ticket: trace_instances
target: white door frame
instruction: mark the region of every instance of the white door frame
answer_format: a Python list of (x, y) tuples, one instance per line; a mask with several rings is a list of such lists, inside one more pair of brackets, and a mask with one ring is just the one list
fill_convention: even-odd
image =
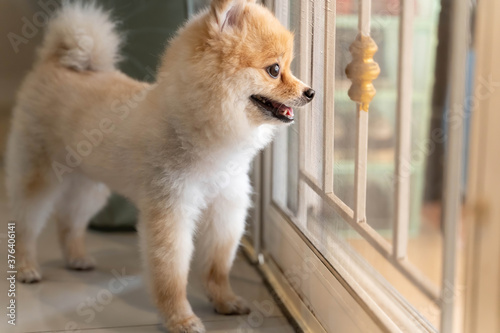
[(466, 271), (467, 275), (466, 282), (465, 331), (470, 333), (481, 332), (500, 332), (500, 326), (500, 201), (500, 114), (499, 110), (500, 100), (500, 46), (497, 35), (500, 30), (500, 2), (487, 0), (478, 2), (475, 42), (477, 62), (474, 88), (467, 102), (473, 106), (468, 178), (466, 229), (468, 247)]

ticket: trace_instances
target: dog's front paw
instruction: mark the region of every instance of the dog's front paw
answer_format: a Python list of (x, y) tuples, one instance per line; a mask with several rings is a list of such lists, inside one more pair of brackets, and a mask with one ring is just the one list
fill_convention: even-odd
[(229, 299), (226, 299), (218, 301), (212, 301), (216, 312), (221, 314), (228, 315), (239, 315), (246, 314), (250, 313), (250, 309), (246, 301), (242, 298), (238, 296), (234, 296)]
[(32, 266), (24, 266), (26, 267), (19, 268), (17, 272), (17, 280), (21, 282), (22, 283), (35, 283), (41, 281), (42, 276), (40, 272), (36, 267)]
[(205, 333), (206, 331), (204, 326), (199, 318), (193, 315), (178, 322), (172, 324), (167, 327), (169, 333)]
[(70, 258), (67, 261), (67, 266), (69, 269), (82, 271), (85, 270), (91, 270), (95, 268), (95, 261), (92, 257), (86, 256), (82, 257), (78, 257)]

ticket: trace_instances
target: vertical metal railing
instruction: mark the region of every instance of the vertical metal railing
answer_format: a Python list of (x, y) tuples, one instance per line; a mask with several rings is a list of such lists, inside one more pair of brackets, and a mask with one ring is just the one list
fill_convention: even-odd
[[(364, 103), (366, 95), (370, 93), (365, 89), (371, 84), (371, 80), (366, 80), (366, 74), (370, 69), (365, 66), (370, 60), (373, 64), (373, 59), (370, 59), (365, 52), (363, 43), (370, 35), (371, 11), (371, 0), (359, 0), (359, 14), (358, 27), (359, 33), (356, 41), (351, 46), (351, 52), (353, 56), (353, 61), (346, 70), (347, 75), (353, 82), (350, 91), (350, 98), (357, 102), (357, 134), (355, 158), (355, 170), (354, 191), (355, 195), (354, 206), (354, 223), (366, 222), (366, 201), (367, 179), (367, 163), (368, 141), (368, 105)], [(354, 99), (351, 93), (355, 89), (360, 92)], [(355, 52), (360, 54), (358, 59)]]
[[(300, 47), (299, 52), (300, 58), (300, 70), (299, 75), (301, 79), (305, 81), (310, 78), (311, 56), (310, 51), (311, 40), (310, 21), (310, 0), (300, 0)], [(306, 170), (307, 135), (306, 131), (309, 120), (310, 104), (308, 104), (299, 114), (299, 170)]]
[(407, 251), (410, 214), (410, 201), (411, 165), (411, 137), (412, 129), (411, 125), (412, 107), (412, 91), (413, 69), (412, 63), (413, 57), (413, 22), (414, 0), (403, 0), (401, 3), (399, 41), (398, 89), (398, 93), (396, 119), (396, 144), (395, 167), (395, 208), (393, 234), (393, 252), (395, 259), (402, 259), (406, 257)]
[[(300, 26), (299, 31), (300, 35), (299, 44), (299, 62), (300, 60), (299, 69), (300, 67), (299, 75), (300, 79), (307, 82), (311, 79), (311, 51), (310, 47), (312, 43), (311, 14), (311, 0), (300, 0)], [(307, 168), (307, 156), (309, 139), (308, 136), (308, 125), (310, 121), (311, 104), (309, 102), (299, 114), (299, 170), (301, 172)], [(297, 213), (299, 221), (307, 221), (307, 213), (308, 199), (306, 195), (306, 186), (303, 181), (299, 178), (298, 191), (298, 211)]]
[(334, 134), (335, 86), (335, 45), (336, 31), (335, 27), (336, 5), (336, 1), (326, 1), (325, 8), (325, 31), (324, 54), (325, 69), (324, 86), (325, 95), (324, 108), (323, 135), (323, 190), (325, 194), (333, 194), (334, 190)]
[[(288, 139), (288, 128), (283, 128), (277, 133), (272, 147), (279, 147), (278, 149), (274, 149), (273, 158), (273, 164), (276, 165), (285, 164), (288, 159), (289, 152)], [(287, 172), (274, 172), (273, 175), (275, 186), (272, 187), (273, 197), (278, 198), (286, 198), (288, 189), (287, 186), (288, 181), (287, 176), (288, 178)], [(274, 0), (274, 11), (281, 24), (287, 28), (289, 27), (289, 0)], [(286, 200), (282, 204), (286, 205)]]
[[(362, 104), (358, 103), (357, 108), (357, 131), (358, 131), (356, 147), (355, 172), (355, 206), (354, 210), (355, 222), (366, 221), (366, 202), (367, 180), (367, 168), (368, 138), (368, 110), (363, 110)], [(371, 28), (371, 0), (361, 0), (359, 3), (359, 17), (358, 28), (361, 36), (369, 36)]]

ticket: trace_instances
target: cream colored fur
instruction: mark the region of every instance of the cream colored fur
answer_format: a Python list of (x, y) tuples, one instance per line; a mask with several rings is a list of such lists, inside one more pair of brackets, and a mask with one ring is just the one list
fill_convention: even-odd
[[(165, 53), (154, 84), (134, 81), (115, 68), (121, 39), (108, 15), (96, 6), (66, 3), (49, 25), (37, 62), (20, 89), (14, 112), (7, 154), (7, 185), (13, 219), (17, 222), (18, 279), (23, 282), (36, 282), (42, 278), (36, 259), (36, 239), (49, 215), (54, 213), (58, 222), (61, 244), (68, 267), (75, 269), (91, 269), (95, 261), (85, 253), (84, 234), (88, 221), (105, 203), (111, 189), (129, 198), (140, 210), (139, 226), (141, 245), (152, 294), (170, 332), (205, 332), (202, 323), (194, 314), (186, 298), (186, 287), (195, 231), (199, 230), (200, 251), (204, 256), (204, 278), (208, 295), (217, 311), (224, 314), (248, 314), (249, 308), (231, 289), (228, 276), (244, 227), (251, 189), (247, 173), (253, 156), (270, 141), (276, 128), (285, 123), (265, 113), (250, 100), (250, 95), (261, 95), (290, 106), (300, 106), (307, 102), (303, 95), (307, 87), (290, 73), (294, 37), (263, 7), (250, 0), (214, 0), (209, 10), (201, 13), (180, 30)], [(278, 79), (271, 78), (265, 69), (274, 63), (280, 63), (281, 73)]]

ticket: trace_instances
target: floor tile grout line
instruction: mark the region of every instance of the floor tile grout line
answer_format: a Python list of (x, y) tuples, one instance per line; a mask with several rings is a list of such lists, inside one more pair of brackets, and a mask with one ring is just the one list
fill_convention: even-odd
[[(128, 328), (147, 327), (151, 327), (161, 325), (158, 323), (154, 324), (135, 325), (121, 326), (111, 326), (105, 327), (85, 328), (81, 328), (77, 330), (79, 331), (88, 331), (95, 330), (116, 329)], [(61, 330), (52, 330), (36, 331), (24, 332), (27, 333), (52, 333), (63, 332), (67, 332), (67, 330), (63, 329), (59, 329)]]
[[(95, 327), (83, 328), (79, 328), (78, 331), (87, 331), (97, 330), (116, 329), (128, 328), (141, 327), (146, 327), (162, 325), (159, 323), (154, 324), (140, 324), (136, 325), (118, 326)], [(239, 316), (225, 316), (221, 315), (223, 319), (206, 319), (201, 322), (208, 323), (216, 323), (228, 321), (231, 321), (231, 318), (235, 318)], [(68, 330), (63, 329), (59, 329), (55, 330), (51, 330), (35, 331), (24, 332), (27, 333), (48, 333), (67, 332)], [(267, 319), (283, 319), (287, 320), (286, 316), (280, 315), (274, 315), (264, 318)]]

